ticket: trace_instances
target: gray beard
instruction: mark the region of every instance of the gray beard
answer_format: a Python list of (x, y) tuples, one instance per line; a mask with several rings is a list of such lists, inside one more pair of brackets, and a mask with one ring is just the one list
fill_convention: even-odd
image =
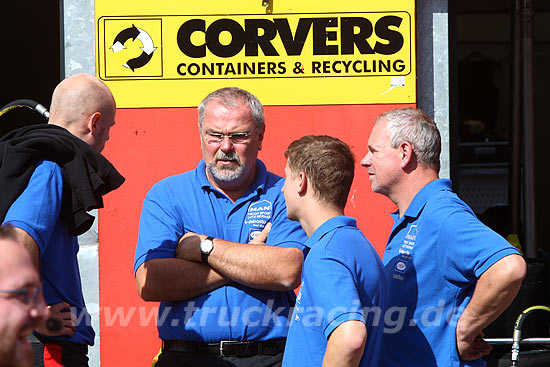
[[(223, 182), (233, 182), (237, 180), (242, 177), (245, 172), (246, 166), (242, 164), (237, 154), (236, 153), (230, 154), (226, 154), (222, 152), (217, 154), (214, 161), (209, 163), (207, 167), (210, 173), (215, 180)], [(216, 162), (218, 160), (231, 160), (235, 161), (239, 165), (235, 168), (229, 167), (218, 168)]]

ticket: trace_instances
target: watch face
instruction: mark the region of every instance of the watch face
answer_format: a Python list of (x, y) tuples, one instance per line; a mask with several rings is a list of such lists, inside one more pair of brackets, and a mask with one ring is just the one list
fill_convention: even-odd
[(212, 251), (213, 247), (213, 241), (210, 239), (204, 239), (200, 244), (200, 249), (202, 253), (208, 254)]

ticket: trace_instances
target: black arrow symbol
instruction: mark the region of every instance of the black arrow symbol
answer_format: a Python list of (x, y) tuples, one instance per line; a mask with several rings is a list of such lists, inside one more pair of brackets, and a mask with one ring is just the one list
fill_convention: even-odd
[(113, 43), (113, 45), (117, 43), (118, 41), (123, 46), (125, 42), (131, 38), (135, 41), (135, 40), (139, 34), (139, 30), (133, 24), (131, 28), (127, 28), (121, 31), (116, 37)]
[(124, 65), (131, 69), (133, 71), (135, 70), (134, 69), (142, 67), (148, 63), (151, 58), (153, 54), (154, 53), (148, 54), (146, 52), (142, 52), (142, 53), (139, 57), (131, 59)]

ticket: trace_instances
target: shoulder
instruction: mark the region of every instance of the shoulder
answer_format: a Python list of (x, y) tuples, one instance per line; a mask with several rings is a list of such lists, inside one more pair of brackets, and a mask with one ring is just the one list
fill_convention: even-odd
[(344, 226), (330, 232), (317, 244), (311, 249), (306, 260), (314, 263), (317, 270), (323, 273), (330, 273), (334, 271), (339, 271), (344, 268), (355, 277), (374, 281), (382, 277), (383, 270), (379, 255), (371, 244), (358, 228)]
[(362, 258), (370, 256), (372, 245), (360, 230), (356, 227), (343, 226), (345, 227), (340, 227), (333, 231), (332, 235), (327, 242), (326, 249), (327, 252), (337, 254), (349, 256), (356, 258)]
[(462, 221), (477, 220), (477, 218), (471, 208), (452, 191), (441, 191), (434, 195), (427, 201), (424, 209), (421, 214), (424, 219), (430, 222), (438, 223), (442, 225), (446, 223), (451, 223), (451, 224)]
[(280, 201), (284, 204), (284, 197), (281, 190), (284, 185), (284, 178), (270, 172), (266, 172), (266, 178), (265, 183), (263, 189), (263, 197), (271, 201), (276, 202)]
[(36, 166), (35, 173), (53, 173), (57, 174), (57, 173), (61, 174), (61, 170), (60, 166), (56, 163), (51, 161), (45, 160), (38, 162)]
[[(431, 205), (426, 207), (426, 219), (423, 225), (437, 229), (438, 247), (445, 250), (439, 253), (448, 257), (450, 247), (455, 251), (465, 251), (481, 253), (484, 251), (493, 251), (492, 248), (511, 248), (511, 245), (500, 235), (494, 231), (479, 219), (470, 207), (455, 194), (451, 192), (441, 196), (429, 204)], [(470, 246), (458, 246), (461, 244), (467, 244)]]
[(269, 188), (273, 188), (277, 187), (281, 189), (284, 184), (284, 178), (269, 171), (267, 171), (266, 174), (266, 187)]
[(33, 187), (44, 186), (50, 186), (63, 187), (63, 174), (62, 170), (59, 165), (54, 162), (50, 161), (42, 161), (38, 162), (29, 182), (29, 186), (35, 186)]
[(320, 256), (332, 258), (348, 259), (359, 258), (363, 257), (371, 245), (367, 239), (357, 227), (343, 226), (334, 229), (324, 235), (322, 239), (316, 244), (312, 250), (312, 252), (316, 252)]
[(177, 191), (179, 195), (183, 192), (187, 192), (188, 187), (195, 187), (197, 182), (195, 172), (194, 170), (189, 171), (164, 178), (157, 182), (152, 186), (148, 192), (147, 196), (164, 195), (169, 195), (172, 193)]

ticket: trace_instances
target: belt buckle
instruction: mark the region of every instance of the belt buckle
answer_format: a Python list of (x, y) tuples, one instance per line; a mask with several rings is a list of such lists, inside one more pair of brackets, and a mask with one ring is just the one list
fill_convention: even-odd
[(239, 341), (220, 341), (219, 351), (219, 355), (223, 357), (227, 357), (226, 356), (224, 353), (224, 345), (241, 344), (241, 342)]

